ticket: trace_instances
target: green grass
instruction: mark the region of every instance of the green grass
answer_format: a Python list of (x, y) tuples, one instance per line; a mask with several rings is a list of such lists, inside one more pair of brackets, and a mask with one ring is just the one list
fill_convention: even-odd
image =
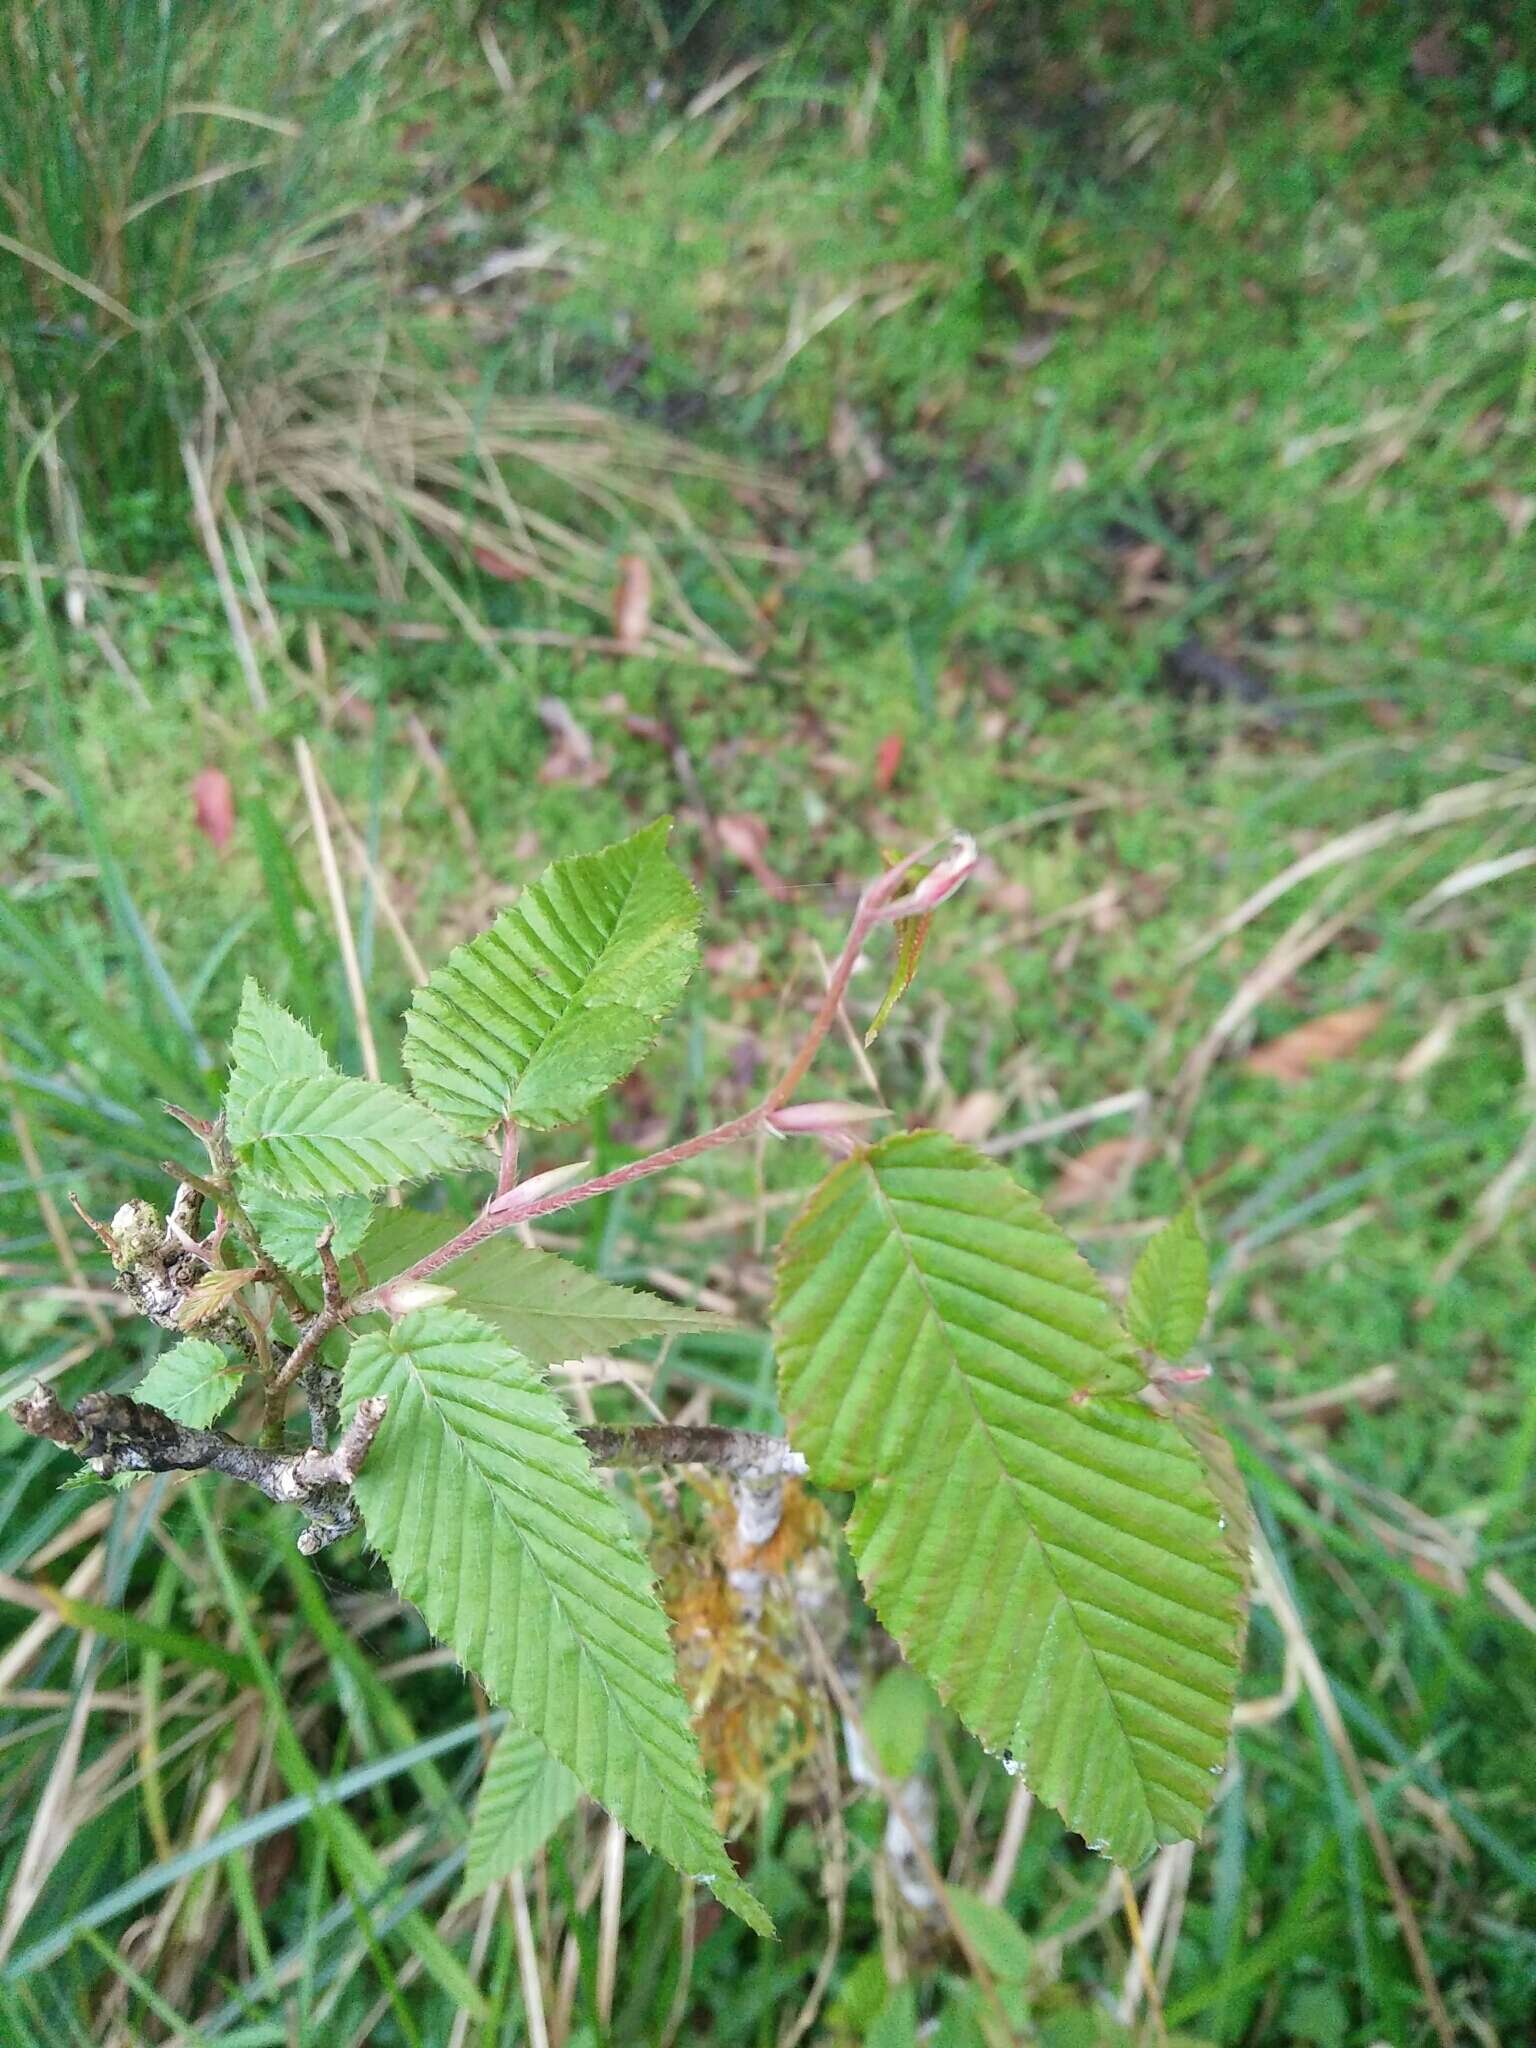
[[(1214, 1407), (1232, 1427), (1280, 1570), (1331, 1681), (1454, 2017), (1514, 2039), (1528, 2018), (1535, 1849), (1530, 1636), (1488, 1580), (1528, 1587), (1536, 1397), (1529, 1314), (1536, 1206), (1517, 1188), (1500, 1229), (1450, 1268), (1531, 1115), (1510, 989), (1534, 978), (1528, 868), (1413, 914), (1438, 882), (1531, 843), (1531, 809), (1499, 809), (1350, 862), (1194, 958), (1216, 921), (1301, 853), (1369, 820), (1529, 762), (1536, 721), (1530, 678), (1536, 224), (1524, 154), (1532, 65), (1517, 10), (1453, 19), (1454, 75), (1418, 77), (1412, 51), (1438, 10), (1193, 9), (1057, 9), (1040, 29), (905, 9), (575, 11), (561, 30), (490, 18), (515, 91), (506, 103), (472, 22), (434, 8), (331, 57), (232, 34), (177, 58), (214, 67), (196, 91), (304, 120), (336, 182), (214, 187), (189, 218), (199, 266), (422, 191), (434, 206), (333, 304), (294, 277), (220, 344), (229, 375), (308, 372), (292, 331), (432, 376), (470, 407), (557, 395), (789, 479), (793, 506), (683, 476), (676, 487), (771, 621), (754, 676), (510, 644), (494, 659), (461, 630), (444, 588), (496, 628), (589, 633), (592, 619), (536, 583), (502, 582), (449, 541), (350, 557), (275, 483), (233, 492), (281, 630), (256, 718), (171, 457), (203, 383), (179, 348), (106, 356), (60, 435), (90, 563), (151, 581), (90, 599), (148, 704), (69, 625), (56, 585), (0, 579), (7, 661), (0, 1029), (12, 1129), (0, 1142), (4, 1389), (62, 1364), (67, 1390), (130, 1378), (146, 1349), (133, 1324), (105, 1351), (60, 1274), (38, 1197), (107, 1213), (182, 1151), (160, 1102), (210, 1103), (243, 973), (255, 972), (356, 1066), (359, 1051), (290, 745), (302, 733), (429, 963), (553, 854), (600, 844), (664, 808), (707, 898), (706, 964), (686, 1016), (587, 1151), (739, 1108), (780, 1044), (879, 849), (963, 823), (991, 862), (940, 922), (917, 986), (872, 1055), (899, 1120), (945, 1119), (962, 1100), (997, 1133), (1143, 1085), (1167, 1137), (1117, 1197), (1066, 1217), (1112, 1278), (1193, 1181), (1218, 1253)], [(75, 1622), (42, 1642), (1, 1707), (0, 1874), (12, 1881), (82, 1686), (134, 1703), (85, 1717), (78, 1806), (0, 1980), (5, 2039), (447, 2043), (465, 1971), (485, 2002), (466, 2043), (526, 2039), (512, 1917), (449, 1913), (478, 1762), (471, 1695), (355, 1545), (303, 1568), (282, 1514), (212, 1491), (129, 1492), (100, 1529), (55, 1455), (0, 1424), (0, 1571), (59, 1583), (96, 1556)], [(1307, 1697), (1248, 1730), (1193, 1868), (1166, 1996), (1170, 2028), (1229, 2044), (1432, 2039), (1386, 1887), (1333, 1742)], [(573, 1821), (529, 1885), (551, 1977), (573, 1937), (572, 2040), (640, 2042), (772, 2043), (802, 2002), (826, 1943), (827, 1816), (814, 1771), (779, 1781), (743, 1846), (781, 1944), (704, 1915), (680, 2008), (677, 1880), (631, 1855), (612, 2019), (598, 2009), (597, 1820)], [(882, 1803), (843, 1784), (850, 1885), (818, 2041), (980, 2040), (958, 1955), (895, 1904), (880, 1867)], [(617, 1279), (659, 1264), (761, 1309), (753, 1222), (700, 1232), (717, 1208), (804, 1184), (816, 1166), (788, 1145), (612, 1202), (572, 1247)], [(1111, 2041), (1130, 1940), (1118, 1909), (1029, 1984), (1032, 2021), (1047, 2042)], [(1012, 1787), (951, 1725), (928, 1745), (941, 1862), (982, 1883)], [(0, 274), (14, 475), (42, 418), (76, 390), (69, 344), (38, 328), (22, 268)], [(1106, 1873), (1037, 1814), (1007, 1889), (1008, 1912), (1038, 1948), (1093, 1907)], [(667, 1402), (704, 1387), (722, 1419), (773, 1420), (762, 1343), (684, 1338), (657, 1369)], [(1343, 919), (1334, 941), (1275, 982), (1177, 1118), (1184, 1063), (1291, 922), (1313, 904)], [(1361, 1048), (1290, 1087), (1244, 1070), (1248, 1041), (1376, 1001), (1383, 1019)], [(351, 867), (351, 908), (380, 1044), (391, 1047), (410, 976), (365, 874)], [(1193, 634), (1267, 683), (1258, 710), (1182, 694), (1169, 656)], [(127, 281), (157, 322), (175, 301), (173, 213), (147, 213)], [(84, 173), (64, 157), (47, 247), (113, 292), (82, 230)], [(541, 782), (551, 695), (590, 731), (602, 779)], [(702, 549), (667, 552), (698, 614), (740, 645), (743, 617)], [(640, 503), (586, 513), (599, 584), (650, 534)], [(191, 778), (209, 764), (232, 778), (238, 829), (222, 856), (195, 829)], [(782, 905), (704, 827), (709, 812), (761, 819)], [(1123, 1117), (1008, 1155), (1032, 1186), (1129, 1124)], [(1387, 1364), (1393, 1395), (1302, 1418), (1265, 1412)], [(448, 288), (489, 253), (542, 237), (556, 258), (472, 294)], [(38, 558), (71, 561), (41, 466), (22, 503)], [(1282, 1692), (1284, 1641), (1259, 1608), (1245, 1693)], [(99, 103), (115, 180), (150, 77), (136, 58), (130, 100)], [(745, 56), (763, 63), (699, 116), (686, 103)], [(1444, 1021), (1443, 1057), (1404, 1077), (1403, 1059)], [(23, 91), (23, 140), (60, 117)], [(834, 1050), (822, 1093), (862, 1085)], [(335, 80), (369, 78), (368, 123)]]

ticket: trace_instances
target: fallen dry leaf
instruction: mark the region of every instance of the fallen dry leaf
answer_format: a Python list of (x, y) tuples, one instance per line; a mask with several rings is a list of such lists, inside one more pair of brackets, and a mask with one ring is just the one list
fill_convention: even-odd
[(209, 767), (199, 772), (193, 783), (194, 819), (197, 828), (221, 854), (228, 845), (234, 831), (235, 811), (232, 787), (228, 778), (220, 769)]
[(1005, 1098), (999, 1091), (984, 1088), (972, 1091), (960, 1098), (937, 1118), (938, 1127), (961, 1143), (978, 1144), (990, 1136), (995, 1129), (1005, 1106)]
[(876, 753), (874, 780), (876, 789), (882, 794), (888, 793), (899, 769), (904, 751), (904, 737), (899, 733), (891, 733), (882, 739)]
[(1159, 578), (1166, 564), (1166, 551), (1160, 543), (1151, 542), (1128, 547), (1120, 557), (1120, 585), (1118, 600), (1122, 609), (1133, 610), (1145, 605), (1163, 587)]
[(1410, 65), (1417, 77), (1423, 80), (1444, 81), (1456, 78), (1460, 69), (1459, 57), (1452, 27), (1448, 21), (1442, 19), (1414, 41), (1410, 48)]
[(1386, 1003), (1374, 1002), (1320, 1016), (1283, 1034), (1252, 1051), (1242, 1063), (1245, 1071), (1292, 1085), (1305, 1079), (1316, 1067), (1349, 1057), (1371, 1036), (1386, 1013)]
[(1490, 489), (1489, 496), (1504, 524), (1512, 541), (1520, 540), (1536, 519), (1536, 495), (1519, 492), (1501, 484)]
[(623, 650), (633, 650), (642, 645), (649, 627), (652, 593), (652, 579), (650, 567), (644, 556), (627, 554), (620, 558), (620, 574), (614, 597), (613, 616), (614, 637)]
[(1124, 1136), (1098, 1141), (1068, 1161), (1047, 1193), (1047, 1202), (1054, 1208), (1080, 1207), (1105, 1198), (1149, 1156), (1151, 1147), (1149, 1139)]
[(766, 860), (767, 827), (761, 819), (751, 814), (721, 814), (715, 821), (717, 837), (723, 850), (747, 869), (775, 901), (784, 902), (791, 900), (792, 891)]
[(608, 766), (598, 761), (591, 735), (562, 701), (551, 696), (540, 700), (537, 707), (539, 718), (552, 737), (553, 744), (539, 771), (538, 781), (544, 785), (570, 783), (589, 788), (605, 780)]
[(476, 565), (487, 574), (499, 580), (514, 582), (526, 580), (531, 572), (529, 568), (515, 560), (487, 547), (475, 546), (472, 550), (473, 559)]

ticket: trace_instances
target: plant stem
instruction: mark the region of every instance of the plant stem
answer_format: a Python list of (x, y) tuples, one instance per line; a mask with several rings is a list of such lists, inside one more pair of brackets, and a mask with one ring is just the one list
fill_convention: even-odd
[(595, 1464), (612, 1468), (631, 1469), (662, 1465), (701, 1464), (737, 1477), (805, 1476), (805, 1460), (782, 1439), (768, 1434), (709, 1425), (659, 1424), (618, 1428), (592, 1424), (577, 1430)]
[(862, 894), (820, 1004), (790, 1064), (772, 1088), (754, 1108), (711, 1129), (574, 1185), (553, 1188), (522, 1203), (503, 1195), (456, 1235), (385, 1284), (354, 1297), (341, 1313), (352, 1316), (388, 1306), (388, 1297), (415, 1282), (424, 1281), (504, 1230), (582, 1203), (682, 1164), (705, 1153), (754, 1134), (775, 1111), (783, 1107), (807, 1073), (836, 1018), (866, 940), (879, 924), (918, 856), (910, 856), (873, 882)]

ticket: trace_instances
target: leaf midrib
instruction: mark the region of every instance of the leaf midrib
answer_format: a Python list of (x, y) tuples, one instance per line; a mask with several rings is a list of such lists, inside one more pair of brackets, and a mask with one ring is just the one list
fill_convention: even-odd
[[(585, 1666), (592, 1671), (617, 1718), (638, 1744), (651, 1747), (586, 1641), (581, 1630), (574, 1625), (565, 1602), (550, 1581), (528, 1536), (498, 1499), (498, 1486), (473, 1456), (467, 1440), (450, 1425), (439, 1401), (409, 1354), (394, 1353), (414, 1380), (424, 1401), (437, 1416), (445, 1440), (473, 1473), (487, 1496), (492, 1513), (510, 1529), (546, 1591), (552, 1609), (559, 1614)], [(648, 1684), (653, 1682), (646, 1673), (635, 1673)], [(696, 1788), (689, 1786), (686, 1796), (691, 1797)], [(682, 1796), (682, 1788), (670, 1787)]]
[(1015, 1498), (1030, 1541), (1037, 1546), (1046, 1571), (1093, 1670), (1133, 1772), (1147, 1826), (1156, 1840), (1159, 1829), (1135, 1746), (1097, 1652), (1077, 1614), (1076, 1605), (1063, 1586), (1048, 1545), (1038, 1531), (1025, 1506), (1020, 1485), (1001, 1456), (990, 1427), (977, 1406), (966, 1375), (949, 1336), (947, 1325), (938, 1309), (893, 1204), (874, 1169), (866, 1160), (863, 1164), (878, 1203), (903, 1254), (921, 1295), (925, 1312), (939, 1332), (953, 1377), (959, 1381), (970, 1414), (1011, 1494)]

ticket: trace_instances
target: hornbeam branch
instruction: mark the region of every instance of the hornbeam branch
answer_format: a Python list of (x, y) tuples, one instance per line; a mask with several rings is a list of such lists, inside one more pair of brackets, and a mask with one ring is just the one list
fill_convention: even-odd
[(118, 1472), (214, 1471), (252, 1485), (272, 1501), (301, 1507), (309, 1522), (299, 1541), (299, 1550), (311, 1555), (356, 1527), (359, 1519), (350, 1491), (382, 1423), (386, 1408), (383, 1396), (362, 1400), (334, 1450), (311, 1447), (295, 1454), (237, 1441), (219, 1430), (190, 1428), (159, 1409), (125, 1395), (99, 1392), (83, 1396), (73, 1411), (64, 1408), (51, 1388), (41, 1385), (11, 1408), (12, 1419), (24, 1430), (71, 1449), (105, 1479)]

